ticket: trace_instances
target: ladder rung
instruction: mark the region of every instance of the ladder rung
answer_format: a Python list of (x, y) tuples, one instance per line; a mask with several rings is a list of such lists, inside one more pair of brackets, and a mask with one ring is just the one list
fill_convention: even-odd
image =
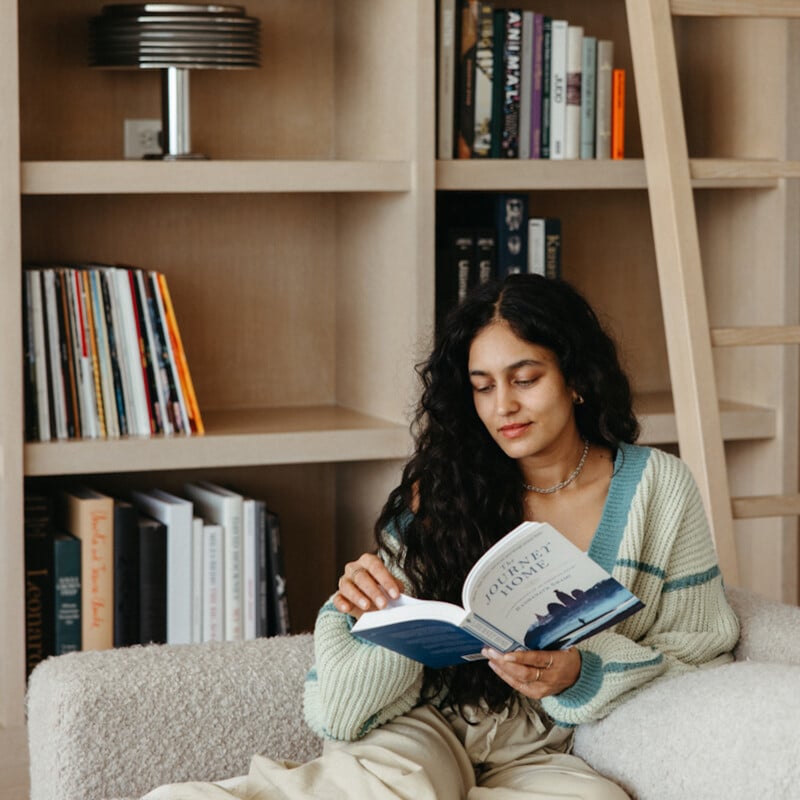
[(727, 16), (750, 17), (776, 17), (781, 18), (800, 17), (800, 4), (794, 0), (671, 0), (670, 6), (673, 14), (687, 16)]
[(800, 516), (800, 494), (792, 494), (788, 495), (770, 495), (732, 498), (732, 505), (734, 519), (742, 519), (787, 516)]
[(715, 328), (711, 329), (711, 337), (712, 345), (718, 347), (800, 344), (800, 325), (784, 325), (782, 326), (759, 326)]
[(720, 180), (738, 180), (763, 181), (800, 178), (800, 161), (794, 160), (742, 158), (704, 158), (702, 159), (690, 159), (690, 173), (694, 182)]

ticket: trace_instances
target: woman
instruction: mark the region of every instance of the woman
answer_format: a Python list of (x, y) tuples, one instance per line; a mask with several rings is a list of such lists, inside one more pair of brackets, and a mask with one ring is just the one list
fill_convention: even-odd
[[(315, 630), (316, 665), (306, 680), (305, 711), (307, 722), (327, 740), (323, 757), (293, 770), (256, 756), (243, 797), (347, 797), (435, 799), (553, 797), (624, 798), (628, 795), (569, 752), (573, 727), (603, 717), (652, 680), (728, 660), (738, 637), (738, 623), (726, 600), (701, 501), (688, 469), (673, 455), (633, 445), (638, 433), (629, 386), (612, 343), (585, 300), (566, 283), (525, 275), (481, 287), (451, 315), (421, 372), (424, 388), (415, 420), (416, 449), (376, 523), (378, 554), (366, 554), (346, 566), (337, 592), (319, 614)], [(623, 622), (562, 652), (522, 651), (503, 655), (486, 648), (484, 661), (436, 671), (354, 636), (349, 629), (363, 612), (382, 608), (401, 592), (459, 603), (463, 577), (484, 551), (524, 519), (549, 522), (635, 593), (646, 606)]]

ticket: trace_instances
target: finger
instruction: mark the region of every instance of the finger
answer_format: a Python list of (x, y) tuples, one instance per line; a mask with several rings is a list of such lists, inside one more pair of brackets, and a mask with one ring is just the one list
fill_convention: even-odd
[[(373, 554), (364, 554), (355, 562), (349, 565), (350, 569), (349, 576), (357, 585), (363, 588), (363, 579), (366, 573), (385, 594), (392, 599), (396, 599), (402, 591), (403, 587), (400, 583), (392, 574), (380, 558)], [(370, 584), (366, 583), (368, 589)]]
[(344, 573), (339, 580), (339, 593), (346, 600), (363, 611), (381, 609), (387, 605), (387, 596), (394, 598), (398, 596), (402, 587), (386, 568), (378, 557), (372, 554), (366, 554), (354, 562), (350, 562), (345, 566)]

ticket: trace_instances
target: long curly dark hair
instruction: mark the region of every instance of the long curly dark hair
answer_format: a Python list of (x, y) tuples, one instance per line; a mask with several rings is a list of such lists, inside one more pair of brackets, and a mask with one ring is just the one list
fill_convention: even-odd
[[(584, 298), (568, 283), (532, 275), (514, 275), (501, 282), (488, 283), (478, 288), (446, 319), (429, 359), (417, 367), (423, 388), (412, 426), (416, 445), (414, 454), (404, 468), (400, 485), (392, 491), (375, 526), (377, 545), (394, 551), (390, 537), (401, 532), (400, 564), (415, 596), (460, 603), (462, 582), (472, 565), (491, 545), (523, 520), (523, 494), (517, 462), (503, 453), (476, 414), (468, 371), (469, 348), (478, 333), (494, 320), (505, 320), (519, 337), (554, 351), (567, 385), (585, 400), (575, 408), (577, 426), (582, 437), (615, 450), (621, 442), (635, 442), (640, 428), (633, 412), (630, 384), (620, 365), (615, 345)], [(484, 700), (491, 709), (500, 710), (513, 691), (481, 661), (442, 670), (426, 669), (423, 698), (443, 696), (457, 709)]]

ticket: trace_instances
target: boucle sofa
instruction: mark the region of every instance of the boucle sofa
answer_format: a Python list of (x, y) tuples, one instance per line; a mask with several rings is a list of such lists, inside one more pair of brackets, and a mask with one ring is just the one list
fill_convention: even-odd
[[(260, 752), (281, 759), (306, 760), (320, 753), (320, 743), (302, 721), (302, 680), (313, 659), (313, 639), (309, 634), (247, 642), (177, 646), (155, 646), (73, 654), (49, 659), (36, 668), (29, 682), (28, 711), (32, 800), (99, 800), (107, 798), (137, 797), (161, 783), (189, 780), (217, 780), (246, 773), (251, 753)], [(731, 590), (729, 595), (743, 625), (735, 663), (654, 683), (601, 722), (577, 728), (575, 751), (639, 800), (769, 798), (800, 798), (800, 609), (764, 601), (744, 592)]]

